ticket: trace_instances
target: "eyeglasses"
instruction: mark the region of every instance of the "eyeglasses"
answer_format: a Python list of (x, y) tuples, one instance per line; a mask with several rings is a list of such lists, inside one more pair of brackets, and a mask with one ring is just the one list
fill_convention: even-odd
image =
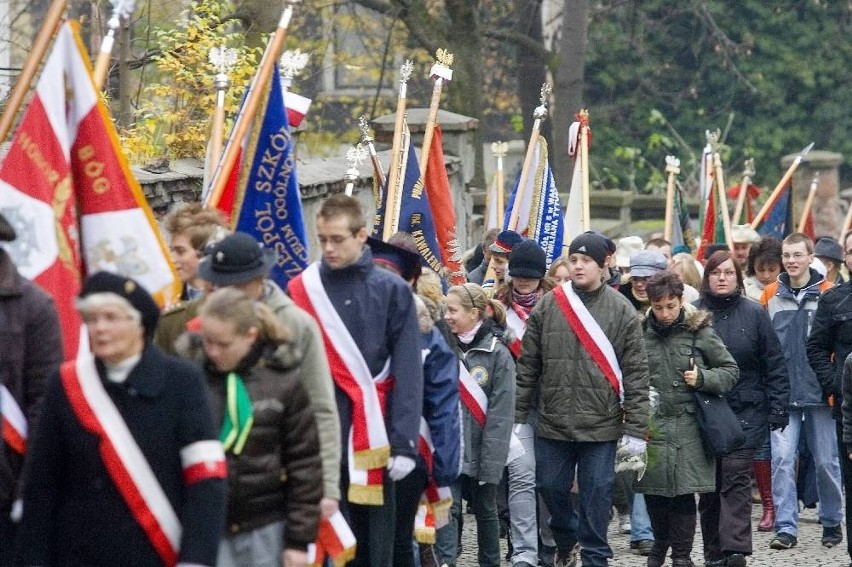
[(356, 232), (354, 232), (348, 235), (335, 235), (327, 237), (325, 236), (318, 236), (317, 239), (320, 245), (323, 246), (330, 243), (334, 246), (339, 246), (351, 237), (355, 236)]
[(736, 277), (736, 271), (730, 270), (732, 271), (723, 271), (715, 270), (710, 272), (710, 276), (719, 279), (719, 278), (732, 279)]
[(788, 260), (792, 259), (798, 261), (804, 259), (807, 255), (807, 254), (799, 252), (798, 252), (791, 254), (787, 253), (783, 253), (782, 255), (782, 259), (784, 260)]

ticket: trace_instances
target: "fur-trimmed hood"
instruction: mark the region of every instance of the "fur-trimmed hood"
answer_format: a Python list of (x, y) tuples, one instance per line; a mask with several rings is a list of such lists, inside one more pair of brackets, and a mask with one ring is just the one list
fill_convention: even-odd
[[(681, 325), (684, 330), (691, 332), (695, 332), (703, 328), (712, 326), (712, 313), (706, 310), (698, 308), (688, 303), (684, 303), (683, 308), (685, 312), (684, 316), (684, 320)], [(647, 326), (651, 310), (650, 308), (640, 315), (644, 327)]]

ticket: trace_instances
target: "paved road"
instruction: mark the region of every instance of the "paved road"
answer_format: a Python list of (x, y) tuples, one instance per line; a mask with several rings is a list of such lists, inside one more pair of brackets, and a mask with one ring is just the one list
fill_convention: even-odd
[[(782, 551), (769, 549), (769, 543), (773, 534), (754, 531), (754, 554), (748, 564), (754, 567), (846, 567), (850, 565), (845, 542), (833, 549), (824, 548), (820, 542), (823, 527), (817, 522), (816, 510), (805, 510), (800, 517), (798, 546), (790, 550)], [(630, 552), (628, 536), (617, 533), (617, 520), (610, 524), (609, 540), (614, 552), (614, 558), (610, 564), (614, 567), (646, 567), (646, 558)], [(471, 515), (466, 515), (464, 524), (463, 545), (464, 550), (456, 567), (477, 567), (476, 552), (475, 518)], [(703, 566), (700, 529), (691, 558), (699, 567)], [(760, 506), (754, 506), (753, 510), (755, 527), (759, 518)], [(506, 547), (506, 540), (501, 540), (502, 552), (505, 557)], [(503, 561), (502, 566), (509, 566), (509, 562)], [(665, 565), (670, 565), (670, 559)]]

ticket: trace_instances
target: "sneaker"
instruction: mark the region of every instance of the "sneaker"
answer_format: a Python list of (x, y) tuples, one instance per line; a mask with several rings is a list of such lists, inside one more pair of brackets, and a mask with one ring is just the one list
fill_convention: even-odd
[(625, 534), (631, 534), (631, 527), (630, 516), (627, 514), (619, 514), (619, 529), (620, 533)]
[(783, 532), (779, 532), (770, 542), (770, 548), (778, 550), (785, 550), (793, 548), (797, 545), (797, 537)]
[(577, 565), (578, 545), (574, 545), (572, 549), (568, 550), (557, 550), (554, 563), (554, 567), (576, 567)]
[(644, 556), (648, 556), (651, 552), (654, 546), (654, 540), (640, 540), (636, 541), (630, 541), (630, 549), (638, 552), (639, 555)]
[(828, 548), (832, 548), (839, 544), (843, 541), (842, 528), (840, 524), (836, 526), (830, 527), (825, 526), (823, 529), (823, 534), (821, 540), (822, 545)]

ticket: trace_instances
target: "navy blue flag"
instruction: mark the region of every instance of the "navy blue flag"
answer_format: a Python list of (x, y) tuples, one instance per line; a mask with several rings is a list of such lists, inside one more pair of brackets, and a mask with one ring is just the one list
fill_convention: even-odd
[(234, 230), (253, 235), (265, 247), (276, 252), (277, 258), (268, 276), (283, 288), (309, 264), (309, 253), (305, 230), (299, 185), (297, 180), (292, 138), (280, 83), (277, 64), (270, 82), (270, 90), (249, 134), (243, 155), (234, 207)]
[[(413, 236), (424, 265), (430, 268), (443, 278), (447, 277), (448, 271), (442, 263), (434, 222), (426, 190), (420, 175), (419, 167), (414, 148), (410, 143), (410, 136), (406, 125), (405, 140), (402, 168), (404, 172), (398, 229)], [(385, 186), (382, 203), (375, 216), (372, 236), (381, 239), (385, 220), (386, 197), (388, 192)]]
[(758, 232), (761, 236), (772, 236), (782, 240), (794, 231), (793, 214), (791, 203), (791, 190), (789, 184), (777, 198), (769, 211), (764, 218), (763, 224), (759, 227)]

